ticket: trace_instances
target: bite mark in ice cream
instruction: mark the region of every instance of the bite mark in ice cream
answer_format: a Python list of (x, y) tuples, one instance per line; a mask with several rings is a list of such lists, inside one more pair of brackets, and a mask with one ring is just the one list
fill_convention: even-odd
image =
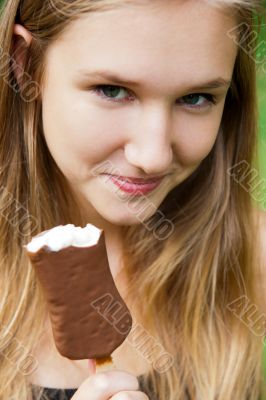
[(84, 228), (74, 226), (73, 224), (68, 224), (66, 225), (60, 225), (53, 228), (45, 231), (34, 237), (27, 245), (27, 250), (31, 252), (35, 252), (39, 250), (42, 246), (47, 246), (50, 250), (57, 251), (72, 245), (72, 246), (81, 247), (95, 245), (98, 241), (102, 231), (91, 224), (87, 224)]

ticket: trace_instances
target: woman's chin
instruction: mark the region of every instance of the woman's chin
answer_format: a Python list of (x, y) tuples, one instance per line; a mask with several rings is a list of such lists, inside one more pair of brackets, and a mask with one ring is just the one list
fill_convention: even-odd
[(98, 209), (98, 214), (105, 220), (112, 224), (124, 226), (139, 225), (143, 223), (149, 219), (152, 215), (152, 213), (147, 210), (147, 212), (146, 213), (144, 209), (142, 212), (134, 212), (130, 210), (126, 209), (124, 205), (120, 205), (117, 209), (115, 206), (115, 209), (111, 209), (107, 207), (102, 210)]

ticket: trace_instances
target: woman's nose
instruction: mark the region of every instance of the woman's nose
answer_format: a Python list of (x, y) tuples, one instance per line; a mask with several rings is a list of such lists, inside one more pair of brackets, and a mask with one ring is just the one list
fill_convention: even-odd
[(151, 110), (143, 112), (131, 132), (130, 137), (126, 144), (124, 149), (126, 158), (129, 163), (143, 170), (148, 175), (158, 175), (168, 173), (173, 161), (173, 155), (174, 135), (170, 110), (160, 109), (158, 107)]

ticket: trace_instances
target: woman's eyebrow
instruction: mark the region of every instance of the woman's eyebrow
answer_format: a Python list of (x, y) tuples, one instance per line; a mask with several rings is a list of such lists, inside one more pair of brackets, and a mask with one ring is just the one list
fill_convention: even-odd
[[(101, 70), (90, 71), (84, 70), (79, 70), (77, 74), (78, 78), (97, 79), (104, 79), (110, 82), (121, 85), (129, 85), (139, 87), (144, 84), (130, 80), (124, 79), (118, 75), (109, 71)], [(198, 83), (197, 85), (193, 86), (186, 87), (186, 90), (203, 90), (207, 89), (226, 88), (230, 87), (232, 80), (220, 77), (216, 78), (210, 80), (210, 81)]]

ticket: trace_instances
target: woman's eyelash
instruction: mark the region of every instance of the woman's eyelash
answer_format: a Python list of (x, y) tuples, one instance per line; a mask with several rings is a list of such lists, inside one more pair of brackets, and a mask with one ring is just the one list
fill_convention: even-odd
[[(90, 88), (90, 90), (96, 93), (106, 100), (108, 101), (115, 102), (125, 102), (130, 101), (134, 99), (134, 97), (130, 96), (124, 99), (117, 99), (110, 97), (109, 97), (104, 94), (103, 95), (103, 90), (108, 89), (106, 88), (112, 89), (116, 89), (123, 90), (128, 93), (129, 93), (128, 89), (124, 88), (125, 87), (119, 86), (106, 84), (102, 84), (100, 85), (96, 85)], [(203, 97), (207, 100), (207, 105), (213, 104), (214, 106), (217, 102), (216, 96), (212, 94), (208, 93), (192, 93), (179, 98), (182, 99), (190, 98), (194, 96)], [(203, 105), (191, 105), (187, 104), (183, 101), (181, 101), (181, 104), (185, 104), (188, 108), (202, 108), (206, 107), (206, 104), (202, 106)]]
[[(183, 99), (188, 98), (191, 96), (196, 96), (205, 98), (208, 104), (206, 105), (213, 104), (213, 105), (217, 104), (217, 100), (216, 96), (212, 95), (213, 94), (203, 93), (191, 93), (193, 94), (186, 95), (180, 98)], [(191, 108), (203, 108), (207, 106), (205, 105), (186, 105), (186, 103), (183, 103), (184, 104), (188, 107)], [(180, 103), (182, 104), (182, 102)]]
[[(121, 86), (118, 86), (106, 84), (100, 84), (102, 85), (97, 85), (93, 86), (90, 90), (91, 90), (94, 92), (95, 92), (108, 101), (117, 102), (122, 102), (131, 101), (127, 99), (119, 100), (115, 99), (107, 96), (102, 93), (102, 90), (108, 88), (115, 88), (122, 89), (127, 92), (129, 91), (125, 88)], [(133, 99), (133, 98), (134, 97), (130, 98)]]

